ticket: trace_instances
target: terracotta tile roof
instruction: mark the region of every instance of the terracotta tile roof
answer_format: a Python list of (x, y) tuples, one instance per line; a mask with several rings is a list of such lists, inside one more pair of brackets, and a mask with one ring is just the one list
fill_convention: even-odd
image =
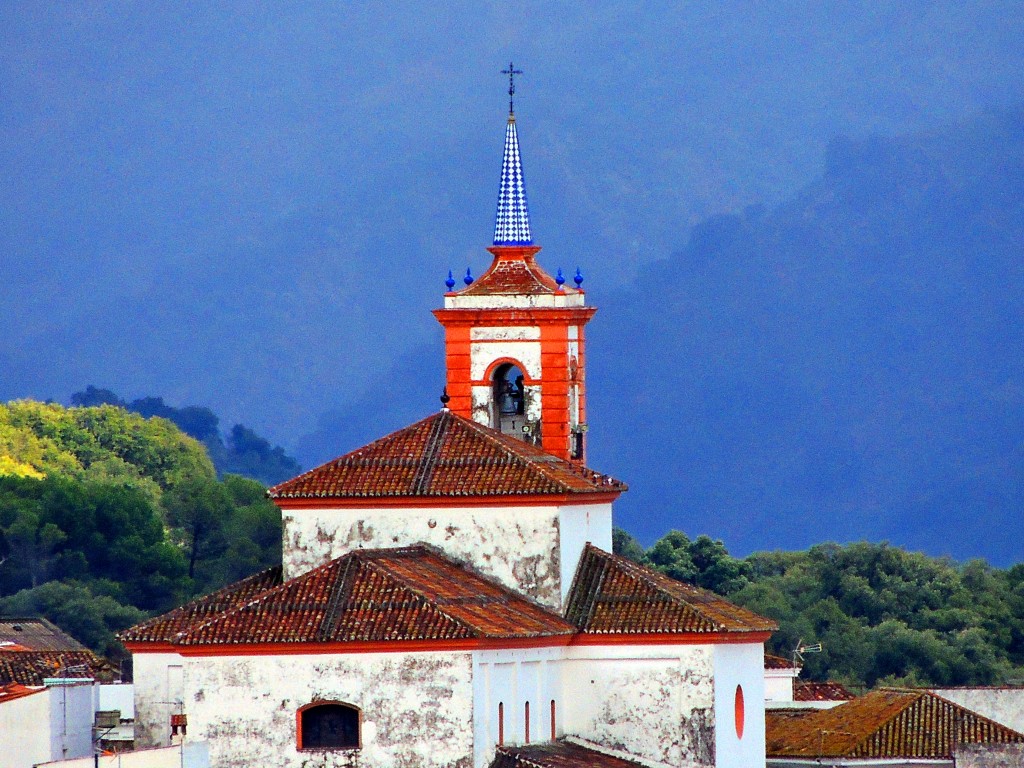
[(420, 497), (457, 497), (618, 493), (626, 490), (626, 484), (548, 454), (541, 449), (443, 409), (429, 417), (270, 489), (269, 494), (273, 499)]
[[(257, 593), (248, 601), (237, 601), (225, 611), (183, 625), (170, 641), (185, 646), (235, 644), (369, 642), (539, 637), (572, 634), (576, 628), (557, 615), (495, 582), (470, 572), (433, 549), (422, 545), (384, 550), (358, 550), (271, 589)], [(125, 635), (145, 635), (134, 628)]]
[(70, 651), (0, 650), (0, 684), (17, 683), (24, 685), (42, 685), (45, 678), (66, 677), (90, 677), (103, 681), (114, 680), (116, 670), (106, 661), (88, 650)]
[(0, 685), (0, 704), (30, 695), (42, 692), (46, 689), (39, 686), (33, 687), (29, 687), (16, 683), (11, 683), (4, 685)]
[(56, 650), (83, 651), (87, 648), (46, 619), (41, 617), (6, 617), (0, 620), (0, 643), (11, 642), (30, 650)]
[(118, 638), (122, 643), (137, 642), (152, 642), (165, 643), (172, 642), (192, 626), (245, 604), (260, 594), (280, 585), (282, 581), (282, 570), (279, 565), (265, 570), (184, 605), (170, 612), (141, 623), (119, 633)]
[(496, 748), (496, 755), (489, 768), (638, 768), (639, 763), (612, 756), (574, 743), (559, 740), (551, 743), (516, 746), (500, 746)]
[(468, 287), (459, 291), (459, 295), (465, 296), (502, 294), (507, 295), (570, 294), (580, 292), (565, 285), (560, 291), (555, 280), (541, 267), (536, 263), (535, 254), (541, 250), (538, 246), (518, 247), (507, 247), (495, 246), (489, 250), (495, 255), (495, 259), (485, 273)]
[(848, 701), (855, 698), (854, 694), (849, 691), (839, 683), (831, 681), (823, 682), (795, 680), (793, 701)]
[(1024, 736), (929, 692), (884, 689), (875, 691), (830, 709), (814, 711), (800, 717), (786, 717), (773, 710), (766, 715), (766, 749), (768, 757), (845, 758), (892, 758), (951, 759), (954, 745), (988, 743), (1024, 743)]
[(764, 667), (767, 671), (769, 669), (778, 670), (792, 670), (798, 668), (793, 664), (792, 660), (766, 653), (764, 656)]
[(679, 582), (620, 556), (610, 554), (588, 544), (583, 553), (567, 600), (566, 617), (586, 633), (601, 634), (756, 632), (772, 631), (778, 627), (775, 623), (738, 606), (711, 592)]

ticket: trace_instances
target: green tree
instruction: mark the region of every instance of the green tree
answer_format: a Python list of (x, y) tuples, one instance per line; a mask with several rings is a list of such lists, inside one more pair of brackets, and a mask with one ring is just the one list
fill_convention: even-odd
[(188, 578), (196, 578), (197, 564), (221, 555), (229, 547), (225, 535), (225, 528), (229, 523), (234, 511), (233, 499), (229, 490), (221, 483), (203, 478), (192, 478), (181, 482), (164, 496), (164, 505), (167, 511), (169, 524), (176, 530), (188, 556)]
[(0, 600), (0, 614), (20, 616), (37, 615), (45, 617), (98, 654), (113, 658), (125, 656), (124, 648), (116, 641), (115, 632), (146, 619), (145, 613), (133, 607), (121, 604), (108, 595), (95, 592), (80, 582), (58, 582), (52, 581), (29, 590), (24, 590)]

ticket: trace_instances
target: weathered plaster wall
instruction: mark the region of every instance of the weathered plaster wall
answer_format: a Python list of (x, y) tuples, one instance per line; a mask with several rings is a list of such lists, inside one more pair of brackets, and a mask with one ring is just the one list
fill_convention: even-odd
[(1024, 687), (976, 687), (974, 688), (936, 688), (931, 690), (936, 694), (1018, 732), (1024, 733)]
[[(473, 749), (473, 702), (471, 653), (415, 653), (191, 658), (186, 661), (186, 701), (190, 739), (209, 740), (212, 765), (221, 768), (245, 768), (273, 765), (277, 768), (338, 768), (350, 766), (420, 768), (471, 768)], [(339, 701), (358, 707), (362, 712), (361, 750), (298, 751), (296, 747), (296, 713), (299, 708), (318, 699)]]
[[(714, 645), (713, 661), (715, 712), (715, 751), (717, 768), (754, 768), (765, 765), (764, 666), (763, 643)], [(742, 689), (743, 715), (742, 737), (738, 732), (736, 725), (737, 709), (737, 688)]]
[(1024, 763), (1024, 744), (994, 744), (990, 745), (962, 745), (957, 748), (954, 755), (956, 768), (1020, 768)]
[(170, 715), (179, 711), (178, 703), (183, 699), (182, 679), (184, 662), (181, 656), (175, 653), (135, 653), (133, 657), (134, 687), (134, 702), (136, 722), (135, 731), (135, 741), (137, 749), (170, 745)]
[(711, 646), (610, 646), (606, 647), (578, 647), (567, 649), (561, 677), (565, 712), (564, 731), (611, 750), (675, 768), (695, 768), (715, 765), (715, 728), (713, 669), (713, 650)]
[(288, 510), (283, 515), (285, 542), (283, 558), (286, 578), (292, 578), (357, 548), (389, 548), (425, 542), (436, 546), (457, 560), (468, 562), (480, 572), (557, 610), (561, 608), (560, 562), (558, 508), (551, 506), (520, 507)]

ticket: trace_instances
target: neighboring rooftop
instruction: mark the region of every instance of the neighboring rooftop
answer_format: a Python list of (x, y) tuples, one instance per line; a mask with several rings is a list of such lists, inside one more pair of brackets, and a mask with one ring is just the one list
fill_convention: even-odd
[(42, 685), (45, 679), (65, 677), (70, 678), (91, 678), (105, 682), (113, 680), (116, 676), (115, 670), (110, 663), (86, 649), (78, 651), (55, 651), (13, 650), (0, 648), (0, 685), (15, 683), (31, 686)]
[(27, 650), (42, 651), (86, 651), (86, 647), (64, 632), (45, 618), (37, 617), (6, 617), (0, 620), (0, 651), (5, 643), (11, 643)]
[(772, 710), (766, 713), (766, 751), (769, 758), (810, 758), (951, 759), (956, 745), (990, 743), (1024, 743), (1023, 735), (926, 691), (881, 689), (830, 709), (814, 711), (800, 715)]
[(500, 746), (496, 748), (496, 755), (489, 768), (638, 768), (641, 764), (620, 758), (570, 742), (561, 740), (549, 743), (519, 746)]
[(28, 687), (18, 683), (7, 683), (0, 686), (0, 704), (44, 691), (46, 689), (41, 686)]
[(778, 628), (774, 622), (733, 604), (712, 592), (682, 583), (622, 557), (602, 551), (590, 544), (586, 544), (567, 600), (566, 617), (587, 634), (707, 633), (730, 632), (769, 632)]
[(579, 496), (594, 494), (617, 494), (627, 489), (624, 483), (554, 456), (515, 437), (506, 435), (445, 410), (435, 414), (270, 489), (269, 496), (278, 501), (293, 499), (344, 499), (434, 497), (454, 498), (538, 495)]
[(814, 702), (847, 701), (855, 699), (855, 695), (838, 682), (830, 681), (823, 682), (804, 680), (795, 680), (794, 685), (793, 700), (799, 702)]
[[(241, 644), (324, 643), (509, 639), (533, 638), (574, 634), (575, 628), (558, 615), (522, 597), (498, 583), (471, 572), (428, 546), (421, 545), (383, 550), (357, 550), (244, 601), (229, 599), (234, 605), (221, 614), (204, 619), (195, 611), (191, 625), (184, 623), (170, 641), (183, 646)], [(122, 634), (124, 642), (144, 642), (150, 631), (143, 624)], [(173, 624), (168, 613), (168, 620), (155, 626)]]
[(792, 660), (771, 654), (765, 653), (764, 658), (764, 668), (767, 670), (794, 670), (798, 668)]

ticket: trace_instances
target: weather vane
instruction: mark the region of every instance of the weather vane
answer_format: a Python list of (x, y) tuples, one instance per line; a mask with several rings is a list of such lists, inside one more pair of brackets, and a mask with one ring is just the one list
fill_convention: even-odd
[(507, 74), (509, 77), (509, 87), (508, 91), (510, 102), (510, 114), (514, 113), (513, 104), (513, 99), (515, 91), (514, 76), (523, 74), (522, 70), (515, 69), (513, 64), (511, 61), (507, 70), (502, 70), (502, 74)]

